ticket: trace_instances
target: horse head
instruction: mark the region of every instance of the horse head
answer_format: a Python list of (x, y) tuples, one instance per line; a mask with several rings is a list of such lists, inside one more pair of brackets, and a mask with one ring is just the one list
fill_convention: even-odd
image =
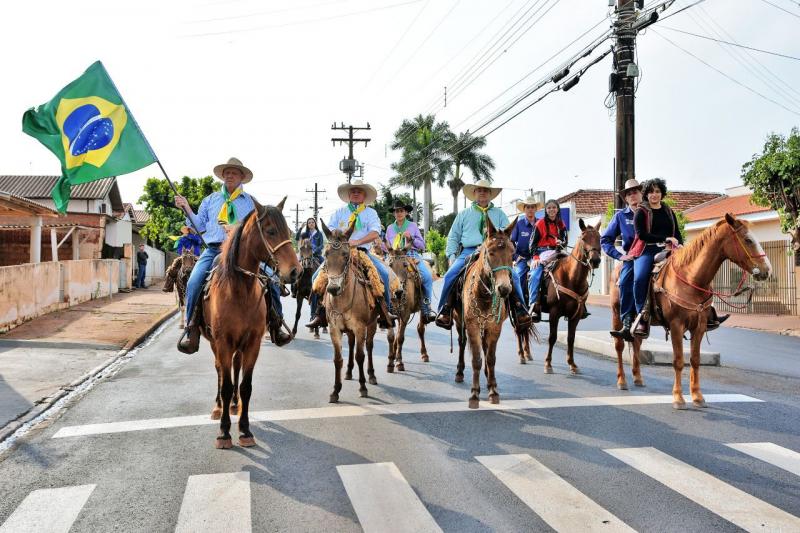
[(263, 253), (256, 254), (259, 259), (273, 267), (284, 283), (294, 283), (299, 277), (302, 272), (302, 268), (291, 245), (291, 236), (290, 231), (282, 212), (286, 198), (285, 196), (277, 206), (261, 206), (254, 198), (255, 212), (255, 217), (251, 218), (259, 234), (262, 246), (254, 248)]
[(401, 288), (404, 288), (409, 274), (409, 263), (410, 259), (407, 254), (411, 246), (410, 244), (405, 247), (390, 250), (389, 253), (388, 265), (398, 277)]
[(181, 255), (181, 271), (188, 271), (192, 270), (197, 261), (198, 257), (193, 254), (191, 250), (185, 249)]
[(327, 292), (334, 296), (339, 296), (342, 292), (350, 262), (351, 254), (351, 249), (349, 240), (354, 230), (354, 224), (351, 224), (349, 228), (344, 232), (337, 229), (331, 231), (322, 220), (321, 225), (328, 242), (323, 253), (325, 261), (324, 266), (328, 276)]
[(494, 279), (494, 285), (499, 295), (504, 298), (508, 297), (513, 290), (512, 267), (513, 261), (514, 245), (509, 238), (517, 222), (517, 217), (505, 228), (501, 230), (496, 229), (490, 218), (486, 217), (487, 229), (486, 238), (483, 244), (483, 274), (490, 279)]
[(749, 222), (737, 219), (726, 212), (725, 223), (732, 233), (732, 238), (724, 239), (722, 243), (722, 252), (726, 258), (730, 260), (746, 271), (752, 274), (756, 280), (765, 280), (772, 274), (772, 267), (770, 261), (757, 238), (752, 233)]
[(298, 247), (301, 261), (303, 260), (311, 258), (313, 254), (310, 239), (305, 238), (300, 240)]
[(594, 226), (586, 225), (582, 218), (579, 219), (579, 226), (582, 232), (579, 240), (574, 249), (581, 254), (579, 258), (581, 262), (589, 264), (593, 270), (597, 268), (601, 265), (601, 247), (600, 240), (601, 238), (599, 230), (601, 225), (601, 220)]

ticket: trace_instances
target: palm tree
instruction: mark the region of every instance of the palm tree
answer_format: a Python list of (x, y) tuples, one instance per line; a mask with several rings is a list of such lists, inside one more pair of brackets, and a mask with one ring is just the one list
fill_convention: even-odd
[(395, 134), (395, 139), (391, 146), (392, 150), (402, 150), (400, 161), (390, 166), (397, 174), (389, 180), (391, 186), (406, 186), (412, 188), (416, 202), (416, 191), (421, 185), (424, 190), (423, 208), (424, 228), (426, 234), (432, 223), (432, 186), (433, 182), (442, 187), (451, 170), (451, 161), (444, 150), (452, 136), (447, 122), (436, 123), (434, 115), (419, 115), (412, 120), (404, 120)]
[(487, 144), (484, 136), (472, 136), (468, 131), (460, 133), (447, 144), (446, 148), (454, 168), (454, 173), (452, 179), (448, 180), (447, 184), (450, 188), (453, 198), (453, 214), (458, 212), (457, 202), (458, 194), (464, 186), (461, 171), (462, 165), (469, 169), (474, 182), (484, 178), (491, 182), (492, 178), (491, 174), (495, 167), (495, 163), (491, 157), (480, 151)]

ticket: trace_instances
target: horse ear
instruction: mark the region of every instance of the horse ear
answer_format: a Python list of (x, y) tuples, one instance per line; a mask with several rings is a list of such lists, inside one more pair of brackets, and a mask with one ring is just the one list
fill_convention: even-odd
[(491, 237), (497, 232), (496, 228), (492, 222), (490, 217), (487, 215), (486, 219), (487, 225), (486, 224), (487, 230), (487, 236)]
[(737, 222), (738, 222), (733, 216), (728, 213), (725, 214), (725, 219), (726, 221), (731, 227), (736, 228), (737, 226)]
[(277, 205), (278, 210), (282, 212), (287, 196), (284, 196), (283, 198)]
[(349, 226), (346, 232), (344, 233), (345, 239), (349, 241), (350, 238), (355, 228), (355, 221), (356, 223), (355, 219)]
[(328, 240), (330, 240), (331, 234), (331, 232), (322, 219), (320, 219), (320, 223), (323, 231), (323, 233)]
[(586, 228), (586, 225), (583, 219), (581, 218), (578, 219), (579, 227), (583, 232)]
[(513, 220), (503, 231), (504, 232), (506, 236), (510, 236), (514, 229), (518, 221), (519, 217), (519, 215), (517, 215)]
[(599, 232), (600, 229), (602, 224), (602, 219), (600, 220), (597, 221), (599, 222), (595, 225), (595, 229)]

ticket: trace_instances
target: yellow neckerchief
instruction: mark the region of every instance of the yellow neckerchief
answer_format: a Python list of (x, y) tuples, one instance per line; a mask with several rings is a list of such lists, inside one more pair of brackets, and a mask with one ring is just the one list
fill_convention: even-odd
[(407, 217), (403, 222), (402, 226), (398, 226), (396, 221), (393, 223), (396, 234), (393, 240), (392, 247), (394, 250), (400, 249), (405, 247), (405, 238), (404, 233), (409, 225), (409, 221)]
[(234, 224), (237, 220), (236, 210), (232, 201), (242, 194), (243, 190), (241, 186), (237, 187), (235, 191), (230, 195), (227, 190), (223, 185), (222, 194), (225, 201), (218, 214), (218, 222), (222, 224)]
[(348, 203), (348, 207), (351, 213), (348, 222), (348, 227), (355, 222), (355, 230), (361, 230), (362, 226), (361, 222), (359, 218), (359, 214), (366, 208), (366, 204), (363, 203), (356, 207), (353, 203)]
[(475, 200), (472, 204), (472, 207), (476, 208), (481, 214), (481, 218), (479, 226), (479, 230), (484, 239), (486, 235), (486, 222), (488, 215), (489, 210), (495, 206), (490, 202), (487, 207), (483, 208)]

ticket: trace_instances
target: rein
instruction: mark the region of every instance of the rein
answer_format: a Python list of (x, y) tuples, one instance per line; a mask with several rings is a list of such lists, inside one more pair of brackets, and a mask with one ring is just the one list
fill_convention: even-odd
[[(490, 309), (488, 313), (484, 313), (478, 306), (477, 298), (470, 299), (470, 309), (472, 313), (478, 320), (480, 331), (480, 337), (484, 336), (486, 324), (492, 319), (497, 325), (501, 322), (502, 314), (502, 303), (506, 298), (499, 295), (496, 289), (496, 281), (495, 274), (500, 271), (508, 271), (511, 276), (513, 276), (513, 271), (511, 267), (507, 265), (503, 265), (496, 267), (491, 267), (484, 247), (483, 254), (483, 263), (480, 273), (475, 272), (472, 276), (472, 282), (473, 290), (477, 286), (478, 280), (484, 289), (492, 298)], [(488, 270), (489, 283), (490, 287), (486, 285), (483, 275)]]
[[(600, 250), (593, 248), (587, 248), (582, 245), (582, 256), (580, 259), (572, 254), (568, 254), (568, 257), (574, 260), (584, 267), (588, 269), (591, 276), (587, 289), (584, 293), (580, 295), (576, 292), (558, 283), (555, 278), (552, 270), (548, 271), (551, 280), (556, 291), (556, 296), (559, 301), (561, 292), (577, 301), (578, 305), (575, 312), (570, 319), (571, 320), (578, 316), (583, 306), (584, 308), (589, 295), (589, 289), (593, 282), (595, 274), (594, 269), (589, 262), (589, 257), (592, 252), (600, 253)], [(583, 245), (583, 237), (573, 247), (567, 246), (567, 248), (576, 249), (578, 244)]]
[[(347, 281), (346, 277), (349, 273), (352, 256), (349, 243), (341, 241), (331, 240), (328, 244), (332, 249), (336, 250), (340, 249), (344, 246), (347, 246), (347, 259), (341, 273), (337, 275), (333, 275), (328, 272), (327, 266), (327, 262), (323, 263), (322, 269), (327, 273), (329, 280), (341, 280), (341, 284), (343, 291)], [(333, 315), (337, 315), (342, 316), (346, 313), (351, 310), (354, 303), (356, 287), (360, 283), (364, 288), (365, 294), (367, 291), (367, 281), (357, 275), (358, 269), (354, 271), (354, 283), (352, 283), (351, 294), (349, 301), (349, 306), (343, 310), (335, 309), (332, 304), (327, 311)], [(335, 297), (331, 294), (331, 300)]]

